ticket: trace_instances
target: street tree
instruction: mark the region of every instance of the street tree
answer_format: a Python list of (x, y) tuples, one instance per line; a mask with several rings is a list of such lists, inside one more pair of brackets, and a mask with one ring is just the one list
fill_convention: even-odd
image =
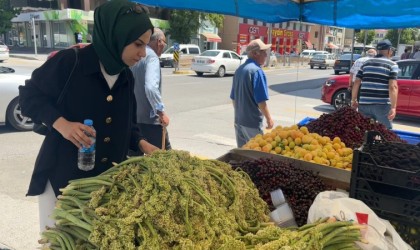
[(367, 31), (366, 44), (364, 45), (369, 45), (374, 39), (375, 35), (375, 31), (373, 30), (362, 30), (356, 33), (356, 38), (357, 42), (362, 43), (364, 43), (365, 39), (365, 34)]
[(169, 21), (170, 27), (167, 33), (171, 36), (171, 39), (180, 43), (189, 43), (192, 36), (196, 34), (200, 27), (202, 27), (207, 21), (216, 27), (220, 29), (223, 25), (224, 16), (217, 14), (212, 14), (195, 11), (177, 10), (173, 10), (170, 17)]
[(397, 46), (399, 33), (400, 31), (400, 37), (399, 44), (414, 44), (414, 43), (418, 37), (418, 29), (412, 28), (408, 28), (400, 30), (396, 29), (388, 30), (388, 31), (385, 37), (387, 39), (389, 39), (394, 46)]
[(0, 0), (0, 34), (5, 34), (11, 29), (12, 25), (11, 19), (15, 17), (20, 14), (21, 10), (21, 8), (13, 8), (10, 3), (10, 0)]

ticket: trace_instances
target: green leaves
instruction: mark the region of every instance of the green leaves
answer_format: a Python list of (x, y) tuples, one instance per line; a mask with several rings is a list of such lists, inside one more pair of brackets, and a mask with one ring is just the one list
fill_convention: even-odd
[(21, 8), (13, 8), (10, 4), (10, 0), (0, 0), (0, 34), (2, 34), (6, 33), (10, 30), (12, 26), (11, 19), (15, 17), (20, 14), (21, 10)]
[(218, 28), (222, 27), (224, 18), (224, 15), (205, 13), (195, 11), (173, 10), (169, 19), (170, 27), (168, 33), (174, 41), (185, 44), (190, 43), (192, 37), (196, 36), (199, 31), (201, 27), (205, 26), (206, 21), (210, 22), (213, 25)]

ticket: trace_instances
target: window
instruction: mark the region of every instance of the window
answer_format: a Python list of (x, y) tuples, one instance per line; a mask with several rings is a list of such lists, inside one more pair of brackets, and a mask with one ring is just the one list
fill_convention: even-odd
[(223, 58), (229, 58), (230, 60), (231, 56), (230, 58), (230, 53), (228, 52), (224, 52), (223, 54)]
[(194, 47), (190, 47), (189, 50), (190, 54), (199, 54), (199, 49)]
[(237, 54), (233, 53), (231, 53), (231, 57), (234, 59), (240, 60), (240, 58)]
[(399, 79), (411, 79), (415, 71), (419, 64), (399, 64), (398, 80)]
[(296, 23), (293, 23), (293, 30), (296, 30)]
[[(64, 22), (54, 22), (53, 24), (54, 48), (65, 48), (69, 46), (70, 46), (70, 42), (68, 39), (68, 37), (66, 31), (66, 27)], [(71, 42), (74, 43), (74, 41)]]
[(315, 31), (314, 37), (317, 38), (318, 38), (318, 31)]

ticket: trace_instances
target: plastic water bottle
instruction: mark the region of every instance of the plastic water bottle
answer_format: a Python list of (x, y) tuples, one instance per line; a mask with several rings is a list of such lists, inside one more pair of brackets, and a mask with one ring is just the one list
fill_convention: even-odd
[[(78, 156), (78, 168), (81, 170), (85, 171), (89, 171), (93, 169), (95, 164), (96, 138), (89, 134), (85, 132), (90, 138), (93, 142), (91, 146), (90, 147), (86, 147), (82, 146), (83, 147), (79, 149)], [(87, 120), (84, 120), (84, 125), (90, 126), (93, 130), (93, 121), (89, 119), (85, 119)]]

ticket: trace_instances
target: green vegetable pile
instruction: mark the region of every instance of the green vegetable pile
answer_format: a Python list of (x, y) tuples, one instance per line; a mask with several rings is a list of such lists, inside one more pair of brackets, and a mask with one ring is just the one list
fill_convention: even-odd
[(365, 225), (352, 224), (354, 222), (342, 221), (337, 221), (333, 218), (324, 218), (296, 229), (296, 230), (281, 228), (274, 226), (265, 227), (254, 234), (250, 233), (243, 236), (236, 237), (226, 236), (224, 245), (218, 250), (247, 250), (251, 249), (260, 250), (301, 250), (305, 249), (318, 250), (356, 250), (361, 248), (355, 245), (355, 241), (361, 240), (361, 234), (360, 229), (366, 229)]
[(97, 177), (75, 180), (62, 190), (53, 213), (57, 225), (53, 228), (48, 228), (42, 234), (42, 238), (39, 242), (47, 249), (200, 249), (219, 249), (229, 239), (233, 239), (259, 230), (273, 224), (269, 222), (267, 204), (260, 198), (257, 190), (247, 174), (233, 170), (229, 164), (214, 160), (203, 160), (190, 156), (188, 152), (171, 150), (155, 152), (151, 156), (131, 158), (115, 166)]

